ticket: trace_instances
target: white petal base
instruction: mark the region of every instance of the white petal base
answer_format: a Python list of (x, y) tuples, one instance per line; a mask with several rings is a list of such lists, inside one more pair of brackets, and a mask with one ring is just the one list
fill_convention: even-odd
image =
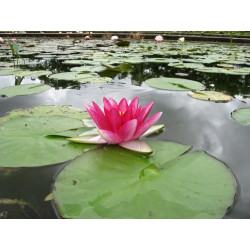
[(67, 140), (74, 142), (80, 143), (91, 144), (104, 144), (108, 143), (104, 140), (98, 135), (97, 136), (95, 135), (90, 135), (86, 136), (82, 136), (71, 138), (67, 138)]
[(130, 141), (119, 143), (120, 146), (129, 150), (143, 154), (149, 154), (153, 152), (152, 150), (146, 142), (138, 140), (132, 140)]
[(150, 127), (141, 137), (144, 136), (148, 136), (155, 133), (160, 132), (162, 129), (163, 131), (164, 125), (165, 124), (161, 124), (159, 125), (155, 125)]

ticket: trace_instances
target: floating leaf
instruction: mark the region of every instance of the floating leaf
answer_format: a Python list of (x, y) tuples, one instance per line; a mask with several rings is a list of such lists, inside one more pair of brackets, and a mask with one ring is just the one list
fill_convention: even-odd
[(211, 91), (195, 91), (195, 92), (188, 94), (190, 96), (196, 99), (198, 99), (208, 101), (223, 102), (227, 102), (233, 99), (233, 97), (225, 94), (221, 92)]
[(98, 75), (99, 74), (93, 73), (89, 73), (73, 72), (64, 72), (66, 73), (62, 73), (54, 74), (49, 77), (50, 79), (61, 80), (77, 80), (81, 79), (94, 77)]
[(225, 165), (202, 151), (182, 155), (191, 147), (171, 142), (149, 142), (154, 152), (151, 156), (142, 156), (117, 146), (105, 146), (99, 149), (90, 151), (66, 166), (56, 179), (53, 194), (54, 200), (60, 214), (65, 218), (152, 218), (156, 219), (171, 218), (222, 218), (233, 202), (236, 190), (235, 180)]
[(49, 117), (29, 117), (17, 118), (9, 120), (0, 124), (1, 127), (0, 132), (0, 167), (34, 167), (59, 163), (74, 159), (77, 156), (94, 147), (90, 145), (77, 144), (68, 142), (64, 137), (51, 137), (47, 135), (57, 134), (74, 129), (81, 128), (83, 123), (77, 119), (69, 118), (62, 116), (53, 116)]
[(80, 120), (90, 118), (90, 116), (87, 111), (82, 111), (78, 109), (71, 106), (65, 105), (61, 106), (47, 105), (40, 105), (42, 106), (38, 106), (26, 109), (25, 110), (19, 109), (11, 111), (11, 113), (1, 118), (0, 119), (0, 123), (11, 119), (24, 117), (42, 117), (61, 116), (65, 116), (65, 117), (78, 119)]
[(250, 108), (241, 108), (243, 109), (239, 109), (235, 110), (232, 114), (232, 117), (234, 120), (242, 125), (246, 126), (250, 126)]
[(168, 78), (162, 77), (164, 78), (152, 78), (145, 81), (146, 84), (152, 87), (160, 89), (171, 90), (181, 91), (182, 90), (199, 90), (204, 88), (204, 86), (200, 83), (196, 81), (189, 80), (180, 78)]
[(49, 90), (51, 87), (49, 85), (41, 84), (25, 84), (17, 86), (12, 86), (0, 89), (0, 96), (6, 96), (10, 97), (22, 95), (28, 95), (40, 93)]
[(132, 65), (128, 63), (123, 63), (125, 64), (120, 64), (119, 66), (113, 67), (109, 65), (105, 64), (102, 64), (103, 66), (112, 71), (125, 72), (129, 72), (133, 71), (133, 69)]
[(0, 200), (1, 209), (0, 214), (0, 219), (4, 219), (9, 218), (9, 219), (13, 218), (17, 219), (25, 219), (29, 218), (34, 219), (38, 219), (41, 217), (40, 216), (36, 210), (28, 203), (22, 200), (12, 199), (5, 199), (3, 198), (1, 199)]
[(145, 60), (146, 62), (159, 63), (178, 63), (179, 61), (178, 59), (168, 58), (146, 58)]
[(49, 75), (53, 73), (50, 71), (42, 70), (40, 71), (19, 71), (13, 73), (15, 74), (13, 75), (22, 77), (31, 76), (35, 76), (39, 77), (37, 76)]
[(237, 75), (246, 75), (250, 73), (246, 72), (242, 72), (232, 69), (219, 68), (213, 67), (205, 67), (203, 68), (199, 68), (195, 69), (196, 71), (210, 73), (218, 73), (222, 74)]
[(83, 66), (81, 67), (74, 67), (70, 69), (70, 71), (79, 72), (100, 72), (106, 70), (106, 68), (102, 66)]
[(78, 82), (83, 83), (106, 83), (111, 81), (114, 79), (107, 77), (92, 77), (90, 78), (86, 78), (78, 80)]
[(199, 68), (203, 68), (204, 66), (203, 64), (189, 63), (172, 63), (168, 64), (169, 67), (184, 68), (189, 68), (194, 69)]
[(0, 76), (11, 75), (13, 75), (18, 72), (22, 70), (20, 69), (11, 68), (9, 69), (0, 70)]

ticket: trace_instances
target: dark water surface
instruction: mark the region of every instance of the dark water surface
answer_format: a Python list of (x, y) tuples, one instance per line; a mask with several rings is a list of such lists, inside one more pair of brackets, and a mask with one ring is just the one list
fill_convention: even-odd
[[(25, 77), (22, 83), (44, 82), (54, 87), (48, 91), (39, 94), (6, 98), (0, 97), (0, 117), (8, 112), (19, 108), (23, 109), (39, 105), (71, 105), (84, 110), (84, 104), (91, 104), (93, 99), (99, 105), (103, 105), (102, 101), (103, 97), (112, 97), (118, 101), (123, 98), (132, 99), (137, 95), (140, 99), (140, 104), (145, 105), (150, 101), (154, 101), (153, 113), (164, 111), (159, 123), (165, 123), (165, 131), (156, 137), (149, 137), (148, 140), (167, 140), (194, 146), (192, 151), (204, 150), (211, 155), (224, 162), (232, 171), (238, 183), (237, 199), (233, 208), (226, 214), (225, 218), (250, 218), (250, 128), (238, 124), (231, 118), (231, 114), (235, 109), (249, 107), (250, 81), (250, 76), (236, 76), (198, 72), (188, 69), (179, 69), (167, 67), (167, 64), (151, 63), (135, 64), (136, 70), (131, 73), (115, 73), (107, 71), (100, 73), (101, 76), (110, 76), (114, 78), (114, 82), (106, 84), (80, 84), (73, 82), (53, 81), (44, 76), (34, 81)], [(16, 204), (11, 208), (0, 204), (0, 216), (10, 218), (57, 218), (58, 216), (51, 202), (44, 202), (45, 196), (51, 192), (51, 187), (57, 175), (67, 163), (48, 166), (32, 168), (22, 168), (10, 173), (0, 170), (0, 197), (8, 199), (21, 199), (29, 203), (31, 207), (25, 206), (21, 209)], [(181, 77), (174, 74), (180, 72), (189, 74), (183, 78), (202, 82), (206, 86), (206, 90), (222, 91), (235, 97), (233, 101), (226, 103), (218, 103), (202, 101), (189, 97), (186, 91), (167, 91), (150, 88), (142, 82), (153, 77)], [(0, 87), (15, 85), (15, 76), (0, 76)], [(61, 71), (68, 71), (68, 68), (55, 61), (47, 62), (46, 67), (36, 67), (40, 69), (57, 68)]]

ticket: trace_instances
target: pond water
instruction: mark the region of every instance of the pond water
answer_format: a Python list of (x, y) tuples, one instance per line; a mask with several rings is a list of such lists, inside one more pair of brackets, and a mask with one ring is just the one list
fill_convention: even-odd
[[(134, 70), (130, 72), (118, 72), (105, 69), (97, 73), (102, 77), (111, 77), (113, 81), (106, 83), (80, 83), (76, 81), (51, 79), (47, 76), (19, 78), (13, 75), (0, 76), (0, 88), (16, 85), (18, 80), (22, 82), (20, 84), (41, 83), (47, 84), (53, 88), (41, 93), (30, 95), (10, 97), (0, 97), (0, 117), (15, 109), (24, 109), (40, 105), (71, 105), (85, 111), (84, 104), (90, 104), (93, 100), (102, 107), (103, 103), (103, 97), (111, 97), (118, 101), (124, 97), (132, 100), (135, 96), (139, 97), (141, 105), (145, 105), (150, 101), (155, 102), (151, 113), (164, 112), (158, 123), (166, 125), (163, 132), (155, 137), (150, 137), (146, 140), (165, 140), (193, 146), (191, 151), (203, 150), (226, 164), (231, 170), (237, 181), (237, 192), (235, 203), (230, 210), (226, 213), (225, 218), (250, 218), (250, 128), (239, 124), (230, 116), (233, 111), (240, 108), (250, 108), (250, 74), (238, 75), (219, 73), (200, 72), (194, 69), (169, 66), (169, 62), (151, 62), (144, 60), (132, 64)], [(63, 72), (69, 72), (72, 67), (82, 66), (88, 63), (75, 65), (63, 64), (65, 60), (93, 59), (97, 61), (106, 58), (106, 54), (121, 56), (127, 54), (129, 58), (139, 59), (158, 58), (170, 58), (178, 60), (193, 59), (199, 56), (214, 55), (215, 62), (206, 63), (206, 67), (215, 67), (218, 63), (227, 63), (231, 65), (233, 59), (235, 68), (250, 68), (250, 50), (248, 46), (235, 46), (193, 43), (186, 44), (185, 51), (180, 51), (180, 46), (176, 43), (168, 43), (157, 45), (152, 42), (134, 42), (128, 47), (117, 47), (110, 42), (97, 40), (73, 44), (71, 39), (65, 40), (23, 40), (20, 46), (24, 51), (35, 52), (29, 56), (23, 53), (22, 57), (34, 63), (22, 67), (31, 70), (50, 70), (53, 74)], [(51, 201), (45, 203), (44, 199), (50, 192), (57, 174), (69, 163), (63, 163), (48, 166), (38, 167), (20, 168), (10, 172), (5, 169), (0, 171), (0, 197), (6, 199), (13, 199), (22, 200), (30, 204), (21, 206), (0, 204), (0, 217), (5, 218), (61, 218)], [(234, 97), (232, 101), (225, 103), (198, 100), (188, 96), (189, 91), (170, 91), (153, 88), (144, 83), (147, 79), (160, 77), (183, 78), (200, 82), (205, 86), (205, 90), (210, 90), (223, 92)], [(9, 51), (7, 46), (2, 46), (0, 52), (2, 56)], [(3, 64), (9, 61), (3, 56), (0, 59)], [(105, 44), (110, 47), (100, 47), (95, 44)], [(117, 65), (121, 62), (108, 62), (113, 65)], [(29, 44), (34, 44), (34, 47), (24, 47)], [(61, 45), (63, 49), (58, 49), (57, 45)]]

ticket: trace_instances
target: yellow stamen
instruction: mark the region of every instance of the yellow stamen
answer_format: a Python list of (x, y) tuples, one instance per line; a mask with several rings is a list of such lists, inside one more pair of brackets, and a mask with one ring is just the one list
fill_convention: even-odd
[(126, 112), (124, 111), (119, 111), (120, 116), (124, 116), (122, 115)]

